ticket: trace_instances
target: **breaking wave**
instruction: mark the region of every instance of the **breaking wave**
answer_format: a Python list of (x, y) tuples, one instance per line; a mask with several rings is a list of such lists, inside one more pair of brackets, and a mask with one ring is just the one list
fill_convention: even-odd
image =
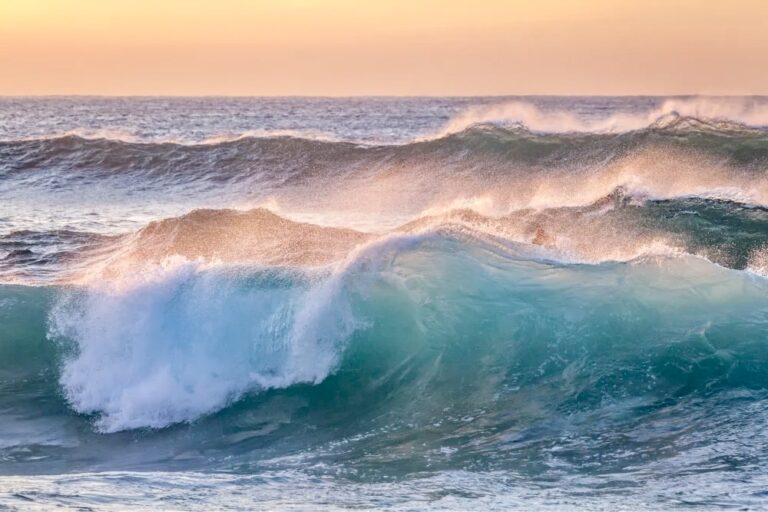
[(586, 121), (568, 110), (554, 110), (544, 111), (528, 102), (518, 101), (469, 108), (449, 121), (439, 134), (440, 136), (463, 131), (474, 125), (487, 123), (516, 125), (525, 127), (535, 132), (556, 133), (581, 132), (596, 133), (620, 133), (640, 130), (648, 128), (688, 124), (692, 121), (702, 126), (739, 129), (740, 126), (764, 127), (768, 126), (768, 106), (759, 102), (742, 98), (707, 98), (668, 99), (659, 107), (648, 112), (636, 113), (613, 113), (606, 117)]
[(0, 142), (0, 209), (0, 411), (0, 473), (157, 470), (222, 471), (232, 474), (292, 471), (364, 484), (417, 475), (482, 474), (543, 486), (566, 479), (625, 490), (640, 481), (690, 485), (691, 476), (735, 469), (750, 492), (763, 492), (768, 390), (768, 256), (768, 138), (762, 106), (675, 99), (654, 112), (588, 121), (518, 103), (469, 111), (450, 121), (439, 135), (394, 145), (270, 134), (191, 144), (67, 136)]

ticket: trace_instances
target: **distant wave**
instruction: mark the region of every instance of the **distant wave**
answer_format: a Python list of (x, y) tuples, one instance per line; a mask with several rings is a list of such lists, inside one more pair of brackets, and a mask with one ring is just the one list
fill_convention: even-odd
[(255, 129), (234, 133), (228, 132), (200, 138), (167, 135), (151, 136), (128, 130), (92, 129), (81, 128), (67, 131), (13, 138), (0, 139), (0, 143), (48, 141), (73, 137), (92, 141), (104, 140), (136, 144), (173, 144), (189, 146), (212, 146), (248, 139), (292, 138), (326, 142), (345, 142), (370, 146), (397, 146), (438, 139), (463, 132), (477, 125), (492, 125), (509, 128), (517, 128), (541, 134), (591, 133), (598, 134), (618, 134), (656, 128), (707, 128), (724, 131), (768, 128), (768, 104), (745, 98), (696, 97), (685, 99), (667, 99), (661, 106), (650, 111), (633, 113), (627, 112), (613, 113), (603, 118), (583, 118), (568, 110), (543, 109), (528, 101), (515, 101), (470, 107), (455, 115), (439, 130), (433, 134), (419, 136), (407, 141), (387, 142), (368, 139), (343, 139), (329, 133), (303, 130), (271, 130)]
[(73, 137), (86, 140), (97, 141), (102, 140), (120, 142), (128, 144), (169, 144), (189, 146), (206, 146), (237, 141), (243, 139), (264, 139), (284, 137), (332, 142), (343, 142), (343, 140), (330, 134), (319, 132), (296, 130), (251, 130), (235, 133), (223, 133), (203, 138), (195, 138), (167, 136), (157, 136), (141, 135), (128, 130), (109, 130), (75, 129), (62, 132), (54, 132), (45, 134), (31, 135), (18, 138), (0, 138), (0, 143), (29, 142), (49, 141)]
[(54, 192), (66, 182), (75, 179), (81, 187), (109, 185), (114, 189), (166, 190), (168, 186), (197, 191), (220, 187), (233, 192), (252, 189), (262, 200), (271, 194), (285, 201), (285, 193), (293, 194), (295, 202), (306, 202), (308, 196), (319, 199), (318, 191), (341, 208), (350, 201), (367, 199), (355, 213), (390, 200), (388, 207), (410, 213), (478, 198), (490, 198), (496, 214), (526, 207), (536, 208), (590, 204), (621, 185), (636, 194), (657, 198), (696, 196), (718, 198), (768, 206), (768, 132), (740, 125), (673, 116), (640, 130), (617, 134), (595, 133), (534, 133), (522, 128), (506, 128), (493, 125), (475, 125), (441, 138), (395, 146), (375, 146), (281, 136), (265, 138), (252, 137), (194, 146), (165, 143), (129, 143), (106, 139), (93, 140), (72, 136), (44, 140), (0, 143), (0, 175), (6, 179), (5, 185)]
[(472, 107), (450, 120), (438, 134), (436, 138), (463, 131), (476, 124), (495, 123), (516, 124), (536, 132), (555, 133), (583, 132), (588, 133), (622, 133), (662, 125), (668, 120), (687, 119), (697, 120), (704, 124), (713, 124), (720, 127), (740, 125), (758, 127), (768, 127), (768, 105), (743, 98), (712, 98), (700, 97), (688, 99), (668, 99), (660, 107), (649, 112), (637, 113), (613, 113), (606, 118), (591, 120), (584, 120), (571, 112), (563, 110), (545, 111), (528, 102), (517, 101), (488, 106)]
[(609, 261), (628, 261), (648, 255), (692, 255), (704, 257), (724, 266), (738, 269), (757, 268), (756, 259), (764, 247), (768, 247), (768, 209), (751, 207), (728, 201), (694, 198), (667, 200), (649, 200), (630, 196), (625, 189), (618, 189), (588, 206), (516, 211), (503, 216), (488, 216), (471, 209), (461, 209), (423, 215), (399, 227), (381, 232), (370, 233), (293, 221), (262, 208), (246, 211), (224, 210), (197, 210), (183, 216), (152, 223), (134, 235), (124, 238), (115, 269), (120, 275), (141, 263), (159, 264), (168, 258), (180, 256), (188, 260), (288, 267), (321, 267), (342, 262), (364, 247), (392, 238), (405, 236), (433, 234), (496, 246), (506, 251), (512, 250), (510, 244), (523, 244), (528, 254), (552, 261), (598, 263)]
[(264, 208), (246, 210), (200, 209), (178, 217), (152, 222), (134, 233), (108, 237), (77, 232), (16, 232), (0, 237), (0, 281), (10, 283), (43, 284), (53, 282), (85, 285), (105, 281), (121, 282), (146, 268), (154, 268), (176, 259), (208, 265), (225, 264), (290, 269), (327, 269), (341, 264), (362, 248), (392, 238), (433, 234), (510, 251), (514, 247), (525, 247), (528, 255), (548, 261), (597, 264), (612, 261), (629, 261), (648, 256), (697, 256), (726, 267), (768, 275), (764, 261), (768, 242), (768, 209), (725, 200), (691, 197), (659, 200), (633, 195), (625, 188), (618, 188), (590, 205), (516, 210), (499, 216), (485, 214), (470, 206), (426, 212), (395, 228), (373, 232), (318, 225), (286, 218)]
[[(551, 115), (515, 105), (505, 112), (520, 125), (474, 124), (496, 116), (477, 115), (458, 132), (400, 145), (371, 145), (279, 135), (244, 137), (198, 145), (138, 142), (72, 136), (0, 143), (0, 191), (48, 198), (66, 205), (73, 194), (119, 202), (128, 196), (159, 202), (169, 193), (207, 206), (177, 218), (158, 219), (134, 233), (107, 231), (111, 236), (87, 232), (70, 234), (65, 226), (38, 233), (11, 232), (0, 235), (0, 278), (5, 282), (71, 282), (93, 270), (92, 262), (111, 270), (173, 256), (272, 266), (322, 266), (342, 261), (352, 249), (388, 234), (459, 228), (478, 236), (534, 245), (563, 261), (628, 261), (647, 253), (664, 252), (697, 255), (731, 268), (761, 271), (768, 195), (768, 131), (737, 123), (733, 118), (758, 123), (762, 110), (747, 103), (695, 99), (669, 101), (633, 130), (615, 133), (574, 131), (558, 117), (548, 120), (563, 128), (558, 134), (530, 131), (538, 117)], [(683, 111), (705, 117), (683, 116)]]

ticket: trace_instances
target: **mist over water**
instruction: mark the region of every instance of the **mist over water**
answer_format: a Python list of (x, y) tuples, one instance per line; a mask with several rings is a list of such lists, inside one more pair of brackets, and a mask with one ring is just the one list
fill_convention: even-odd
[(13, 507), (78, 506), (156, 508), (160, 497), (173, 508), (205, 510), (227, 501), (237, 508), (344, 508), (435, 509), (765, 507), (768, 376), (768, 100), (761, 98), (551, 98), (430, 99), (0, 98), (0, 503)]

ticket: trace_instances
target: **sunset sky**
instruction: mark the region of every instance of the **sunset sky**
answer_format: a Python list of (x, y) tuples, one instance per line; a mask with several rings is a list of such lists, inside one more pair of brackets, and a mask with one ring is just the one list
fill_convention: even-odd
[(0, 0), (0, 95), (82, 94), (123, 95), (444, 95), (557, 94), (768, 94), (768, 0), (385, 0)]

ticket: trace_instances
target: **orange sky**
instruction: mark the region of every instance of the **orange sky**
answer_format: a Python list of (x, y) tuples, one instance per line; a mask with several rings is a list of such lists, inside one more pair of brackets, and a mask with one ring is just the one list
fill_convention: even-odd
[(476, 95), (525, 94), (768, 94), (768, 0), (256, 0), (0, 0), (0, 95), (75, 94), (132, 95)]

